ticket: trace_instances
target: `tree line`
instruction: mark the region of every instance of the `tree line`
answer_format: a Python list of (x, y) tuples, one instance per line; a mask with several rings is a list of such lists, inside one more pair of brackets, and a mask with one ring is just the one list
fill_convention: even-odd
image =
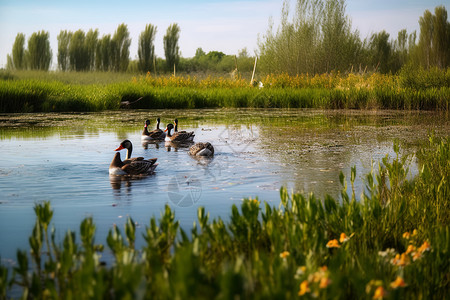
[[(275, 33), (272, 21), (265, 35), (259, 39), (257, 55), (260, 59), (259, 70), (266, 73), (287, 73), (291, 75), (304, 73), (315, 74), (335, 71), (344, 72), (359, 72), (374, 71), (384, 73), (395, 73), (405, 66), (430, 68), (435, 67), (444, 69), (450, 66), (450, 24), (447, 20), (447, 12), (444, 6), (435, 7), (434, 14), (427, 10), (419, 20), (420, 32), (418, 39), (416, 32), (409, 33), (404, 29), (400, 31), (395, 39), (391, 39), (390, 35), (384, 30), (361, 40), (358, 30), (352, 30), (350, 18), (345, 13), (346, 7), (345, 0), (297, 0), (293, 14), (289, 0), (284, 1), (281, 14), (281, 23)], [(238, 56), (228, 55), (219, 51), (211, 51), (206, 54), (200, 47), (193, 58), (181, 58), (179, 45), (180, 27), (174, 22), (167, 29), (163, 39), (165, 59), (156, 57), (154, 42), (158, 27), (148, 23), (138, 38), (138, 58), (134, 61), (130, 60), (130, 50), (131, 40), (127, 25), (121, 23), (113, 35), (107, 34), (100, 37), (97, 29), (90, 29), (86, 34), (82, 29), (75, 32), (62, 30), (57, 37), (58, 41), (57, 63), (59, 70), (66, 71), (165, 72), (208, 72), (251, 71), (255, 57), (250, 56), (245, 48), (238, 52)], [(7, 56), (7, 69), (49, 70), (52, 58), (48, 32), (40, 31), (32, 34), (28, 40), (28, 48), (25, 48), (25, 35), (21, 33), (17, 34), (11, 54)]]
[(297, 0), (293, 14), (289, 0), (284, 0), (281, 16), (281, 24), (274, 33), (273, 22), (269, 23), (269, 28), (264, 36), (258, 41), (262, 67), (268, 73), (287, 73), (291, 75), (302, 73), (314, 74), (335, 71), (345, 72), (368, 71), (375, 71), (383, 73), (396, 73), (406, 64), (411, 66), (428, 68), (432, 67), (447, 68), (450, 64), (450, 24), (447, 20), (447, 12), (444, 6), (436, 6), (434, 14), (427, 10), (419, 20), (420, 30), (418, 41), (416, 32), (407, 33), (406, 29), (401, 30), (395, 39), (390, 39), (390, 35), (385, 31), (374, 33), (368, 38), (361, 40), (358, 30), (352, 30), (350, 18), (345, 13), (346, 5), (344, 0)]
[[(74, 32), (61, 30), (57, 37), (58, 43), (57, 64), (60, 71), (109, 71), (124, 72), (128, 70), (130, 62), (130, 51), (131, 39), (127, 24), (120, 24), (113, 35), (107, 34), (100, 37), (98, 29), (91, 29), (86, 33), (81, 29)], [(21, 70), (25, 69), (38, 70), (49, 70), (52, 56), (49, 39), (49, 33), (44, 30), (33, 34), (28, 40), (28, 49), (25, 48), (25, 35), (21, 33), (17, 34), (11, 54), (7, 56), (7, 68)], [(154, 39), (157, 27), (148, 23), (139, 36), (138, 55), (138, 69), (143, 72), (151, 71), (155, 63)], [(164, 48), (168, 67), (178, 63), (180, 55), (178, 43), (180, 28), (175, 22), (169, 26), (164, 37)]]

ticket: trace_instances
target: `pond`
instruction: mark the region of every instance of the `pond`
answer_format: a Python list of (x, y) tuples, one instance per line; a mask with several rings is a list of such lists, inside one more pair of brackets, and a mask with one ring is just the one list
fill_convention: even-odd
[[(92, 216), (97, 227), (96, 241), (104, 244), (109, 229), (116, 223), (122, 231), (125, 218), (130, 215), (137, 224), (137, 244), (142, 243), (142, 232), (152, 216), (158, 217), (166, 204), (170, 205), (182, 227), (188, 229), (197, 218), (197, 207), (204, 206), (211, 216), (227, 219), (232, 204), (239, 204), (244, 197), (256, 197), (273, 205), (279, 205), (279, 188), (284, 185), (291, 191), (306, 193), (313, 192), (319, 197), (329, 194), (339, 200), (340, 192), (339, 173), (343, 172), (348, 179), (352, 165), (357, 169), (357, 197), (362, 191), (364, 185), (361, 178), (386, 155), (393, 155), (393, 141), (398, 140), (404, 152), (412, 153), (426, 142), (430, 133), (447, 136), (450, 131), (449, 115), (427, 112), (287, 110), (213, 109), (209, 110), (129, 110), (75, 114), (0, 114), (0, 256), (3, 262), (13, 264), (17, 248), (28, 249), (28, 237), (32, 230), (35, 220), (33, 208), (35, 203), (49, 199), (54, 210), (53, 222), (57, 230), (56, 237), (61, 239), (69, 228), (77, 232), (83, 217)], [(216, 154), (212, 160), (198, 160), (188, 156), (188, 148), (165, 143), (141, 143), (141, 134), (145, 120), (150, 119), (153, 127), (158, 116), (164, 126), (178, 117), (180, 130), (195, 131), (195, 141), (209, 141), (214, 145)], [(159, 164), (154, 175), (133, 179), (109, 176), (108, 168), (118, 146), (125, 138), (133, 142), (133, 156), (156, 157)], [(416, 168), (412, 158), (412, 169)]]

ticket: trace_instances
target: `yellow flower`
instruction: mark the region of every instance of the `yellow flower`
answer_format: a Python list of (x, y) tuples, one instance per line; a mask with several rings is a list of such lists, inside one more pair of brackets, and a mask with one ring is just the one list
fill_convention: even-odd
[(408, 239), (410, 238), (411, 234), (408, 232), (404, 232), (406, 233), (403, 233), (402, 237), (403, 235), (403, 238)]
[(343, 243), (349, 240), (354, 234), (353, 232), (350, 236), (347, 236), (345, 233), (341, 233), (339, 241), (341, 242), (339, 243)]
[(401, 255), (399, 254), (396, 255), (392, 261), (392, 264), (399, 266), (405, 266), (409, 264), (409, 256), (406, 255), (406, 253), (402, 253)]
[(405, 287), (406, 285), (406, 284), (403, 279), (403, 278), (399, 276), (390, 284), (391, 288), (396, 289), (400, 287)]
[(414, 229), (412, 235), (412, 236), (416, 236), (418, 233), (417, 229)]
[(309, 292), (310, 292), (309, 285), (308, 281), (306, 280), (304, 280), (300, 285), (300, 289), (298, 293), (299, 296), (302, 296)]
[(422, 253), (420, 252), (414, 252), (412, 255), (413, 261), (417, 261), (416, 260), (421, 258), (422, 257)]
[(326, 245), (327, 248), (339, 248), (340, 246), (337, 240), (338, 239), (332, 239), (334, 240), (330, 240)]
[(419, 252), (422, 253), (426, 251), (429, 251), (431, 248), (431, 246), (428, 241), (425, 241), (418, 249)]
[(282, 251), (284, 252), (280, 253), (280, 257), (284, 259), (288, 257), (290, 254), (288, 251)]
[(415, 251), (416, 249), (417, 248), (413, 245), (409, 245), (405, 253), (408, 254), (409, 254)]
[(383, 299), (387, 294), (383, 287), (381, 286), (377, 287), (377, 288), (374, 293), (373, 299)]
[(327, 277), (322, 277), (319, 284), (319, 288), (322, 289), (327, 288), (330, 283), (331, 285), (331, 280)]

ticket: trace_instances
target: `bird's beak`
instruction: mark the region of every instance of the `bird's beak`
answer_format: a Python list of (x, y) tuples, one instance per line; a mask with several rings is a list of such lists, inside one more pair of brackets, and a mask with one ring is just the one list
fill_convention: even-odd
[(123, 149), (126, 149), (121, 145), (116, 149), (115, 150), (115, 151), (119, 151)]
[(164, 131), (165, 132), (169, 131), (168, 130), (167, 127)]

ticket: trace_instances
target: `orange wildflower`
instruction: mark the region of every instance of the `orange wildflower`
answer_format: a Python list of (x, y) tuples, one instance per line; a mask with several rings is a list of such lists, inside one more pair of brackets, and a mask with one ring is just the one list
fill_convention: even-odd
[(308, 280), (304, 280), (300, 285), (300, 289), (298, 293), (299, 296), (302, 296), (309, 292), (310, 292), (309, 284)]
[(406, 284), (403, 279), (403, 278), (399, 276), (390, 284), (391, 288), (396, 289), (400, 287), (405, 287), (406, 285)]
[(403, 238), (408, 239), (410, 238), (411, 234), (408, 232), (404, 232), (406, 233), (403, 233), (402, 237), (403, 235)]
[(426, 251), (429, 251), (431, 249), (431, 245), (427, 242), (429, 241), (425, 241), (418, 249), (419, 252), (422, 253)]
[(337, 240), (338, 239), (332, 239), (334, 240), (330, 240), (326, 245), (327, 248), (339, 248), (340, 246)]
[(401, 254), (397, 254), (392, 261), (392, 264), (399, 266), (405, 266), (409, 264), (409, 256), (405, 255), (407, 254), (405, 253)]
[(280, 253), (280, 257), (284, 259), (288, 257), (290, 254), (288, 251), (282, 251), (284, 252)]
[(417, 248), (413, 245), (409, 245), (405, 253), (408, 254), (409, 254), (415, 251), (416, 249)]
[(381, 286), (377, 287), (377, 288), (374, 293), (373, 299), (383, 299), (387, 294), (383, 287)]
[(349, 238), (347, 236), (345, 233), (341, 233), (339, 241), (342, 243), (346, 242)]
[(322, 289), (327, 288), (330, 283), (331, 285), (331, 280), (327, 277), (322, 277), (319, 284), (319, 288)]

